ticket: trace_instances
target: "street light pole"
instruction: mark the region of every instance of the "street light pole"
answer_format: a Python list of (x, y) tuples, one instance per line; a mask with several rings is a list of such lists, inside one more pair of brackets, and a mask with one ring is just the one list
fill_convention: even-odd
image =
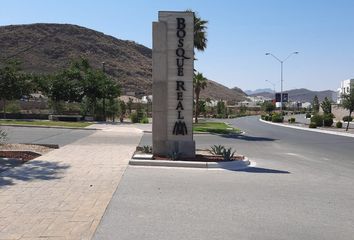
[(282, 60), (277, 57), (271, 53), (265, 53), (265, 55), (270, 55), (278, 61), (280, 62), (281, 66), (281, 75), (280, 77), (281, 85), (280, 102), (281, 100), (280, 105), (280, 109), (282, 112), (283, 108), (283, 63), (293, 55), (296, 54), (300, 53), (298, 52), (293, 52), (289, 54), (286, 58)]

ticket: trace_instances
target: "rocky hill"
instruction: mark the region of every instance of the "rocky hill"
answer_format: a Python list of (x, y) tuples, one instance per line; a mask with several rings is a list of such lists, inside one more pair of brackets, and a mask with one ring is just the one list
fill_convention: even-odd
[(60, 24), (33, 24), (29, 25), (19, 25), (0, 27), (0, 41), (1, 61), (11, 57), (22, 62), (22, 67), (26, 72), (45, 73), (53, 73), (68, 66), (72, 60), (82, 57), (87, 58), (92, 66), (96, 68), (101, 68), (104, 61), (106, 72), (123, 85), (126, 91), (141, 91), (145, 89), (151, 89), (151, 49), (145, 47), (130, 41), (123, 41), (96, 31), (74, 25)]
[[(324, 100), (325, 97), (332, 99), (332, 97), (335, 92), (330, 90), (320, 91), (313, 91), (306, 89), (303, 88), (299, 89), (295, 89), (283, 91), (289, 93), (289, 99), (293, 101), (308, 102), (312, 102), (315, 95), (318, 97), (320, 102)], [(272, 98), (274, 98), (274, 93), (264, 92), (254, 94), (250, 95), (251, 96), (262, 96)]]
[[(152, 88), (152, 52), (149, 48), (131, 41), (121, 40), (90, 29), (74, 25), (64, 24), (31, 24), (29, 25), (13, 25), (0, 27), (0, 64), (8, 59), (15, 59), (22, 62), (23, 71), (38, 73), (54, 73), (68, 66), (72, 60), (82, 57), (87, 58), (92, 66), (96, 68), (102, 68), (102, 62), (105, 62), (105, 71), (114, 79), (119, 82), (125, 92), (134, 92), (140, 95), (147, 94), (151, 94)], [(233, 100), (242, 100), (242, 94), (236, 93), (230, 89), (213, 81), (210, 81), (206, 90), (202, 92), (202, 96), (216, 99)]]

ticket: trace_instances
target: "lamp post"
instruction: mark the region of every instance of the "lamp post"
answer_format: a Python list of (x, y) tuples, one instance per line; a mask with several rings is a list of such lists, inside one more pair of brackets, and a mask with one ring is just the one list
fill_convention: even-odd
[(280, 109), (282, 112), (283, 108), (283, 63), (291, 57), (292, 55), (300, 53), (298, 52), (293, 52), (289, 54), (286, 58), (282, 60), (277, 57), (271, 53), (267, 52), (269, 53), (265, 53), (265, 55), (269, 55), (276, 59), (276, 60), (280, 62), (281, 66), (281, 71), (280, 75), (281, 87), (280, 100), (281, 100), (280, 105)]
[[(105, 96), (103, 96), (103, 114), (104, 122), (106, 122), (106, 107), (105, 100)], [(103, 62), (102, 63), (102, 71), (105, 75), (105, 64), (107, 63)], [(106, 84), (104, 87), (105, 89), (106, 90)], [(104, 94), (106, 94), (106, 91), (105, 92)]]

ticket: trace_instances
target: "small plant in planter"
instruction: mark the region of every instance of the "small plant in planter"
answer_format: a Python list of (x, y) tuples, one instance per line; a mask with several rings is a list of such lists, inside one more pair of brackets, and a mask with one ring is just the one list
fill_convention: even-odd
[(231, 160), (234, 155), (234, 153), (237, 151), (232, 151), (232, 148), (227, 148), (229, 149), (224, 149), (222, 154), (224, 162), (225, 161), (231, 161)]
[(310, 113), (306, 113), (306, 118), (308, 118), (306, 119), (311, 118), (311, 114)]
[(337, 129), (338, 128), (342, 128), (342, 122), (338, 121), (336, 124)]
[(152, 146), (146, 145), (142, 147), (142, 151), (145, 153), (152, 153)]
[(5, 143), (7, 140), (7, 133), (3, 130), (0, 129), (0, 144), (3, 143)]
[(317, 124), (313, 122), (311, 122), (309, 126), (309, 128), (317, 128)]
[(169, 158), (171, 158), (173, 160), (178, 160), (180, 156), (180, 153), (176, 152), (172, 152), (169, 156)]
[(222, 155), (225, 149), (225, 147), (221, 145), (215, 145), (211, 147), (211, 152), (215, 155)]

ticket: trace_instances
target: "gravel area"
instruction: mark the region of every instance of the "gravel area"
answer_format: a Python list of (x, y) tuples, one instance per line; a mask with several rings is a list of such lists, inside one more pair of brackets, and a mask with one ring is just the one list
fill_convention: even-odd
[(46, 146), (37, 145), (33, 144), (0, 144), (0, 151), (30, 151), (38, 153), (42, 155), (49, 152), (53, 150), (54, 149)]

